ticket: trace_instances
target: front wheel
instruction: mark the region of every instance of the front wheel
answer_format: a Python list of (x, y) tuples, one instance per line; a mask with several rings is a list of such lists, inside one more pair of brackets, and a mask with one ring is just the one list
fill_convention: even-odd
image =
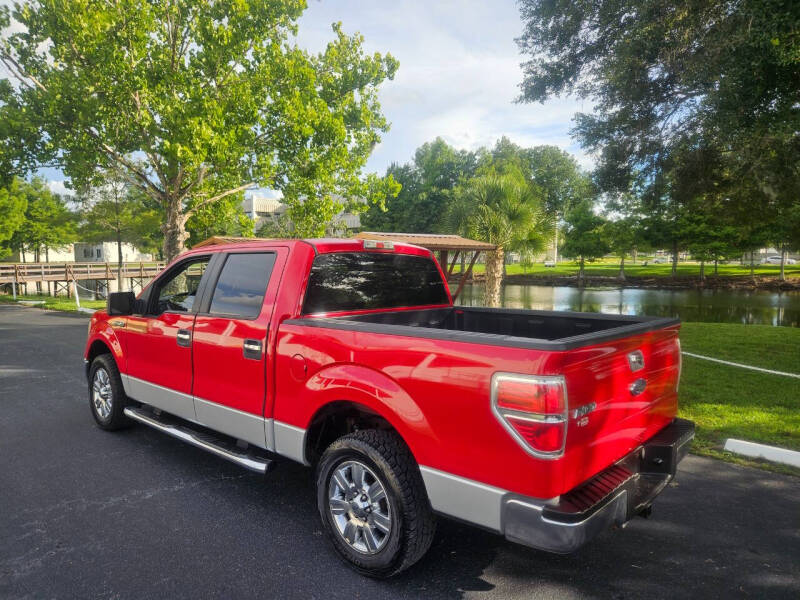
[(324, 453), (318, 466), (316, 479), (318, 508), (323, 524), (337, 552), (354, 568), (363, 574), (376, 577), (387, 577), (403, 571), (419, 560), (429, 548), (435, 532), (435, 521), (418, 467), (409, 450), (396, 434), (381, 430), (363, 430), (343, 437), (333, 443)]
[(127, 401), (120, 374), (113, 356), (109, 354), (102, 354), (95, 358), (90, 366), (88, 387), (90, 404), (92, 414), (99, 427), (105, 430), (117, 430), (132, 424), (123, 412)]

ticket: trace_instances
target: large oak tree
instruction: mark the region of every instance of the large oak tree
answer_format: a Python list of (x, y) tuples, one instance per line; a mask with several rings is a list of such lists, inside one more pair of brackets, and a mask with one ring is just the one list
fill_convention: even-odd
[[(575, 131), (583, 146), (598, 154), (597, 180), (604, 190), (626, 191), (635, 183), (654, 213), (665, 208), (662, 204), (695, 202), (705, 197), (717, 197), (720, 186), (734, 182), (723, 209), (748, 214), (743, 208), (757, 206), (761, 215), (779, 215), (776, 224), (790, 223), (800, 204), (800, 63), (800, 2), (789, 0), (665, 0), (646, 2), (635, 0), (519, 0), (525, 29), (518, 41), (525, 58), (521, 101), (538, 102), (562, 94), (573, 94), (591, 100), (594, 111), (577, 116)], [(778, 246), (797, 245), (793, 228), (776, 227), (772, 236)], [(694, 188), (692, 197), (675, 195), (688, 187)], [(693, 180), (681, 181), (681, 173), (691, 174)], [(717, 158), (710, 162), (696, 159), (710, 156)], [(705, 184), (704, 190), (693, 184), (699, 180)]]
[(164, 256), (171, 260), (185, 247), (187, 220), (199, 210), (253, 185), (281, 189), (299, 236), (320, 234), (330, 219), (344, 207), (338, 197), (379, 202), (399, 188), (393, 180), (360, 173), (371, 150), (388, 126), (377, 100), (378, 85), (394, 76), (398, 63), (389, 55), (365, 55), (361, 35), (347, 36), (338, 23), (333, 26), (334, 37), (322, 54), (311, 54), (297, 46), (293, 38), (306, 0), (267, 0), (247, 3), (236, 0), (27, 0), (0, 12), (0, 28), (15, 20), (19, 25), (0, 42), (0, 59), (12, 77), (0, 82), (0, 164), (5, 174), (27, 172), (48, 164), (60, 167), (78, 190), (97, 183), (101, 169), (116, 169), (159, 204), (163, 212)]

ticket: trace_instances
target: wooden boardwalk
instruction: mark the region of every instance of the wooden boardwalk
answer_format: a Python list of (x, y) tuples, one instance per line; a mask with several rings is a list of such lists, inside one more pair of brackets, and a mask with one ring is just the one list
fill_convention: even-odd
[[(110, 280), (115, 280), (119, 276), (117, 263), (99, 262), (89, 262), (83, 263), (70, 262), (66, 263), (0, 263), (0, 284), (12, 284), (16, 286), (40, 282), (55, 282), (57, 290), (60, 284), (67, 284), (77, 281), (93, 280), (106, 282)], [(121, 275), (123, 279), (137, 280), (139, 284), (154, 277), (163, 270), (165, 263), (161, 262), (127, 262), (122, 265)]]

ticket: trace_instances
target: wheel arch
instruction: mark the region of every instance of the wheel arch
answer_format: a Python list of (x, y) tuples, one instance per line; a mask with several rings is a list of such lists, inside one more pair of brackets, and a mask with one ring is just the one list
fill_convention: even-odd
[(97, 356), (104, 354), (109, 354), (113, 357), (116, 364), (121, 373), (124, 371), (124, 359), (120, 342), (114, 332), (109, 326), (95, 333), (87, 344), (84, 356), (87, 376), (92, 363)]
[(331, 401), (319, 407), (310, 420), (306, 433), (304, 450), (306, 461), (311, 464), (315, 464), (327, 447), (337, 439), (347, 434), (366, 429), (375, 429), (393, 431), (408, 448), (408, 443), (403, 436), (387, 417), (374, 409), (360, 402), (348, 399), (340, 399)]
[(278, 404), (277, 420), (293, 422), (305, 429), (305, 439), (303, 444), (304, 462), (310, 465), (324, 450), (323, 444), (332, 442), (331, 430), (344, 435), (356, 430), (369, 428), (389, 429), (395, 432), (420, 465), (425, 458), (422, 454), (438, 439), (420, 406), (398, 382), (381, 371), (362, 365), (350, 363), (338, 363), (319, 370), (306, 381), (295, 397), (294, 409), (303, 407), (291, 417), (289, 413), (292, 407), (284, 405), (286, 412)]

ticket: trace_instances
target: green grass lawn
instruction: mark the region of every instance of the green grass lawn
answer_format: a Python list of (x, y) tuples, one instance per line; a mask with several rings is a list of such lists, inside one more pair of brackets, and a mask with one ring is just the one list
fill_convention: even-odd
[[(38, 295), (17, 295), (18, 300), (37, 302), (45, 302), (38, 307), (54, 310), (69, 312), (77, 312), (77, 308), (75, 302), (74, 297)], [(81, 307), (95, 310), (105, 308), (106, 304), (106, 300), (98, 300), (80, 299)], [(12, 295), (0, 295), (0, 303), (14, 303)]]
[[(694, 453), (750, 464), (754, 461), (743, 460), (721, 450), (725, 439), (732, 437), (800, 451), (800, 380), (792, 378), (747, 370), (684, 356), (680, 392), (680, 416), (697, 422), (697, 434), (693, 449)], [(740, 363), (787, 372), (800, 374), (800, 328), (708, 323), (684, 323), (681, 330), (682, 349), (686, 351)], [(800, 474), (797, 469), (770, 466), (771, 469)]]
[[(560, 262), (556, 267), (546, 268), (540, 262), (524, 270), (520, 264), (507, 264), (507, 274), (512, 275), (539, 275), (572, 276), (576, 275), (580, 266), (574, 261)], [(625, 273), (630, 277), (671, 277), (671, 264), (652, 264), (652, 259), (647, 266), (643, 266), (639, 260), (635, 265), (626, 259)], [(585, 264), (586, 276), (617, 277), (619, 270), (619, 262), (615, 259), (605, 259)], [(720, 264), (717, 271), (720, 276), (737, 276), (746, 277), (750, 276), (750, 265), (742, 266), (738, 263)], [(700, 269), (699, 263), (691, 262), (679, 262), (677, 272), (678, 276), (699, 277)], [(764, 276), (779, 277), (780, 267), (776, 265), (757, 265), (755, 267), (755, 275)], [(787, 277), (800, 277), (800, 265), (785, 265), (785, 273)], [(486, 270), (483, 264), (476, 264), (473, 270), (477, 273), (482, 273)], [(706, 266), (705, 272), (707, 276), (713, 276), (713, 264)], [(453, 271), (458, 274), (460, 265)]]

